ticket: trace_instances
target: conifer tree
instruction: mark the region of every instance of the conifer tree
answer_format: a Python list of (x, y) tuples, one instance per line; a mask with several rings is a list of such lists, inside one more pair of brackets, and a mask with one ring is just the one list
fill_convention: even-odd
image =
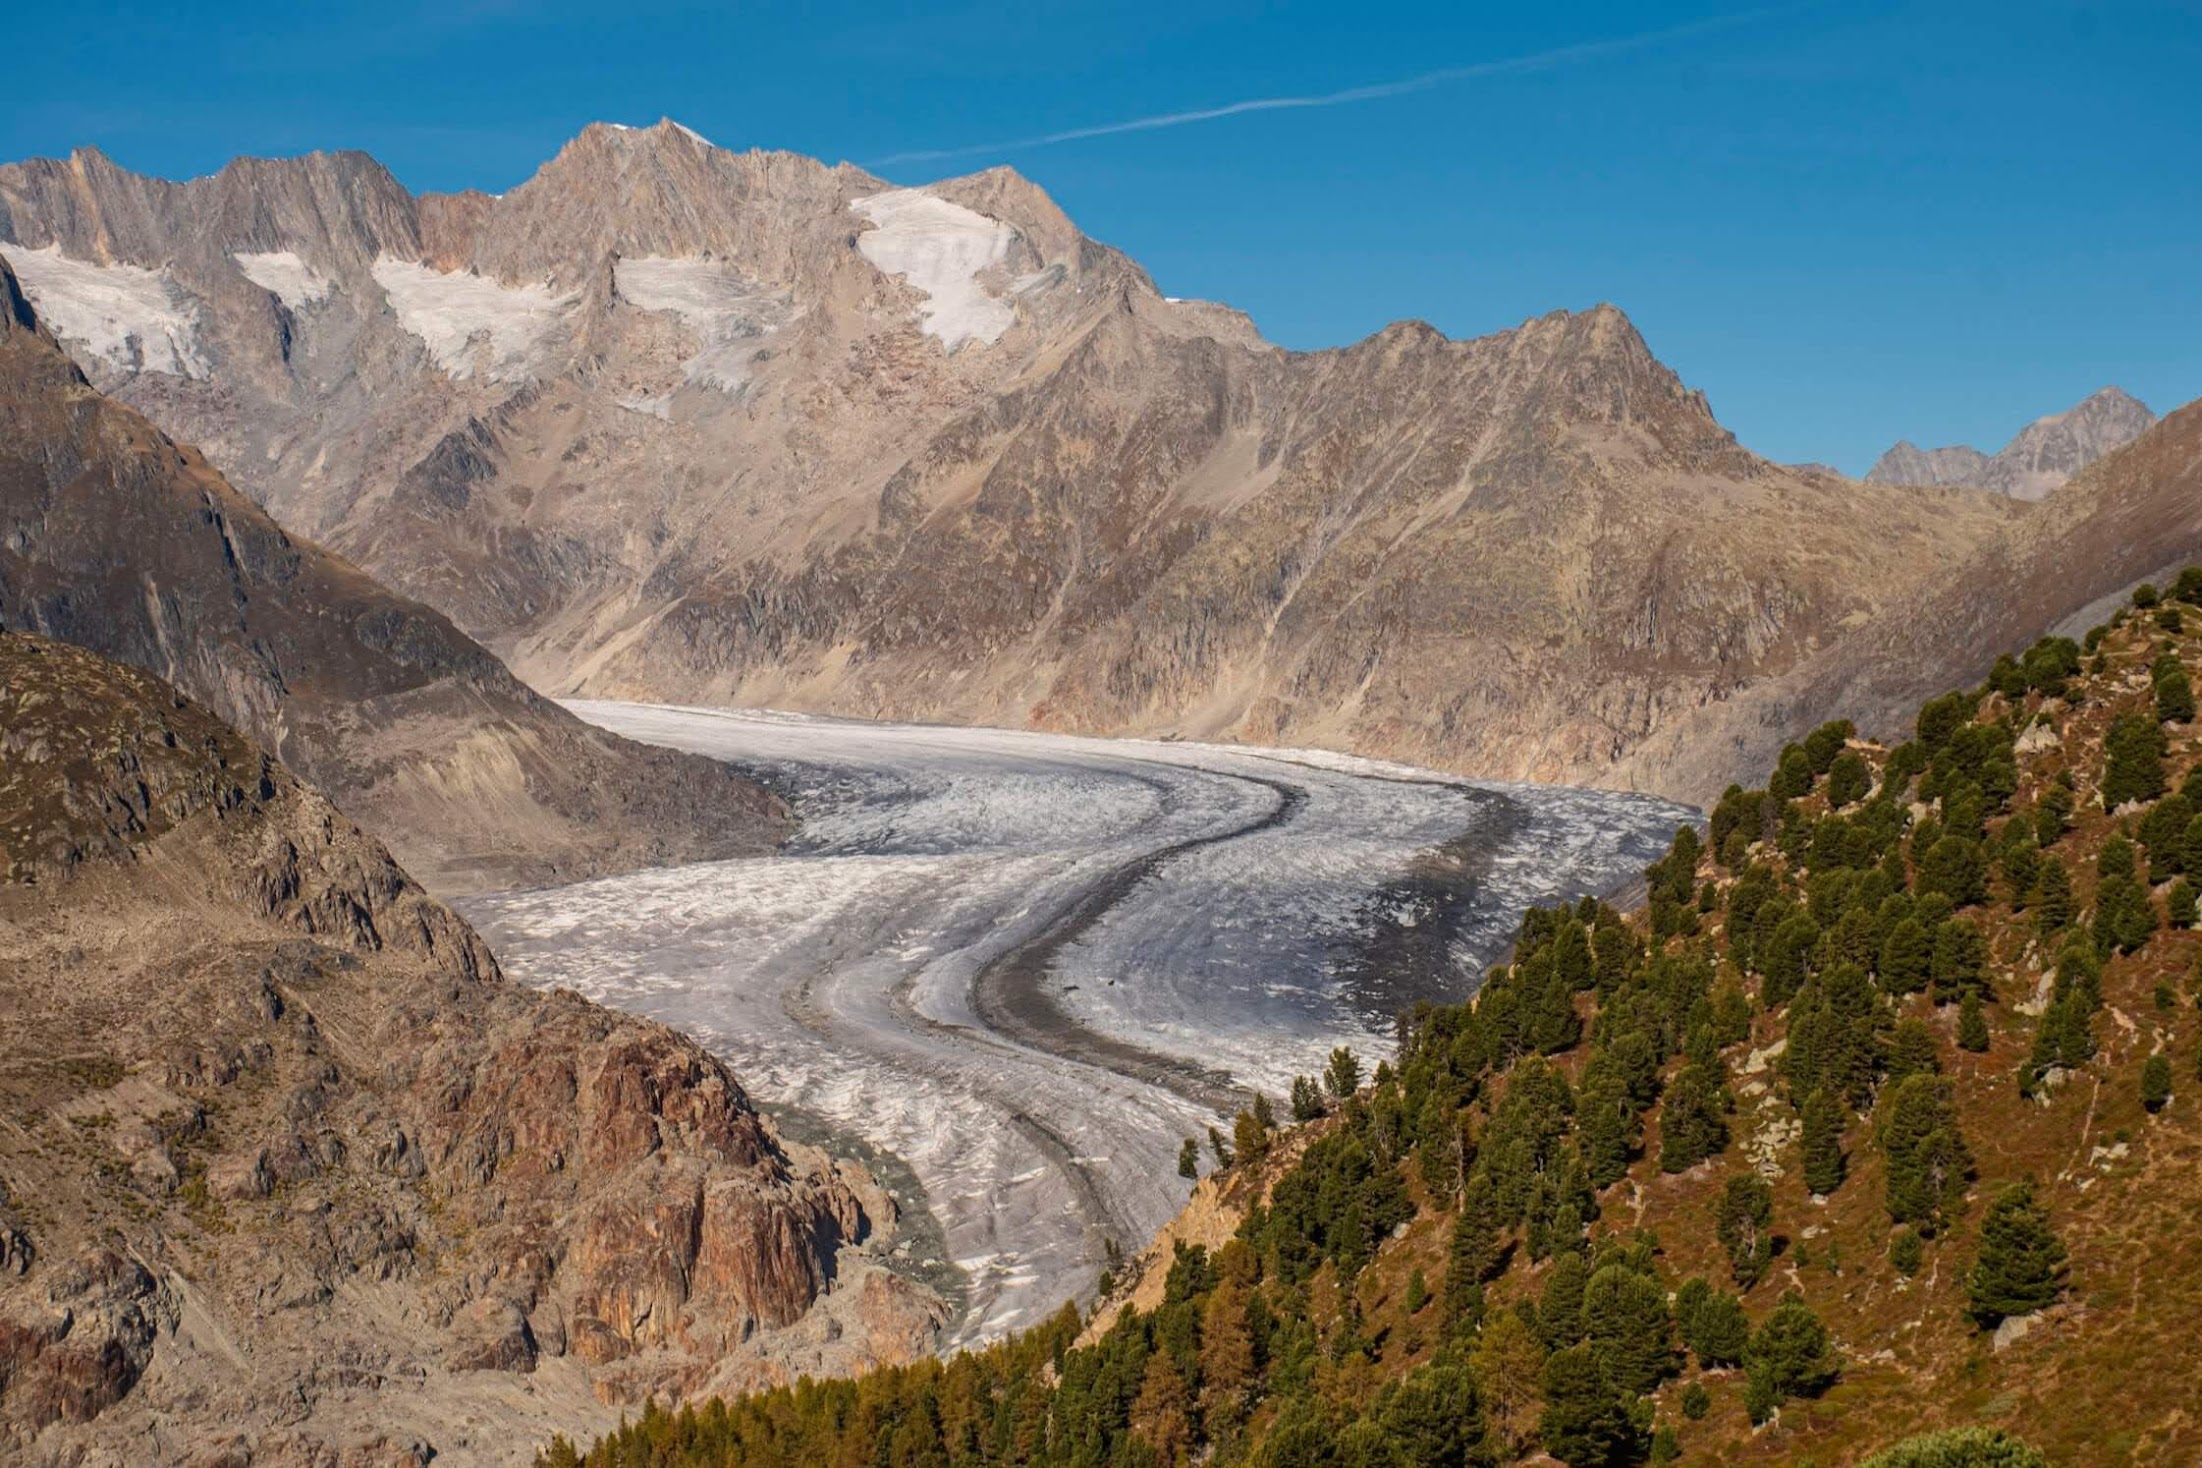
[(1646, 1275), (1620, 1264), (1609, 1264), (1592, 1273), (1583, 1290), (1583, 1336), (1609, 1377), (1626, 1392), (1647, 1393), (1675, 1370), (1674, 1325), (1663, 1289)]
[(2184, 792), (2165, 795), (2151, 806), (2140, 821), (2137, 833), (2148, 854), (2147, 882), (2152, 885), (2167, 882), (2186, 869), (2185, 834), (2197, 815), (2194, 803)]
[(1750, 1324), (1737, 1295), (1712, 1289), (1700, 1278), (1685, 1283), (1682, 1295), (1678, 1297), (1678, 1317), (1685, 1343), (1704, 1368), (1715, 1369), (1742, 1363), (1750, 1334)]
[(1979, 1257), (1967, 1282), (1970, 1315), (1984, 1329), (1992, 1329), (2005, 1318), (2029, 1314), (2053, 1303), (2062, 1294), (2066, 1279), (2066, 1252), (2028, 1180), (2008, 1186), (1991, 1204), (1982, 1224)]
[(1979, 842), (1955, 835), (1944, 835), (1916, 859), (1918, 869), (1916, 885), (1920, 892), (1939, 892), (1949, 897), (1953, 906), (1964, 907), (1984, 901), (1987, 895), (1986, 861)]
[(1631, 1401), (1611, 1379), (1588, 1344), (1555, 1351), (1545, 1362), (1542, 1381), (1544, 1404), (1539, 1433), (1544, 1449), (1570, 1468), (1598, 1468), (1628, 1462), (1641, 1453), (1643, 1435), (1631, 1411)]
[(1912, 1075), (1941, 1073), (1939, 1049), (1933, 1028), (1916, 1016), (1906, 1016), (1899, 1020), (1891, 1032), (1886, 1061), (1886, 1082), (1892, 1085)]
[(1480, 1301), (1482, 1285), (1496, 1274), (1503, 1255), (1499, 1212), (1492, 1181), (1480, 1169), (1468, 1180), (1451, 1233), (1444, 1290), (1447, 1319), (1457, 1323), (1471, 1318)]
[(1835, 1193), (1846, 1177), (1847, 1159), (1842, 1147), (1842, 1134), (1848, 1119), (1844, 1106), (1828, 1088), (1820, 1087), (1808, 1098), (1802, 1113), (1802, 1160), (1805, 1185), (1814, 1195), (1825, 1196)]
[(1753, 1335), (1746, 1353), (1747, 1379), (1747, 1406), (1754, 1421), (1762, 1421), (1784, 1400), (1817, 1396), (1837, 1379), (1840, 1367), (1825, 1327), (1799, 1294), (1792, 1293), (1784, 1299)]
[(2106, 766), (2102, 784), (2102, 799), (2105, 810), (2115, 810), (2130, 802), (2156, 800), (2164, 791), (2163, 760), (2166, 742), (2160, 722), (2141, 714), (2127, 714), (2115, 719), (2105, 739)]
[(1439, 1357), (1413, 1372), (1377, 1409), (1375, 1420), (1382, 1457), (1372, 1455), (1355, 1461), (1442, 1465), (1466, 1465), (1487, 1461), (1482, 1450), (1487, 1429), (1476, 1383), (1469, 1370), (1454, 1357)]
[(1538, 1302), (1539, 1326), (1546, 1348), (1556, 1351), (1573, 1345), (1583, 1337), (1583, 1299), (1588, 1280), (1588, 1264), (1578, 1252), (1558, 1255)]
[(1240, 1421), (1257, 1382), (1257, 1357), (1246, 1286), (1226, 1279), (1207, 1298), (1201, 1309), (1199, 1340), (1200, 1384), (1199, 1403), (1202, 1420), (1211, 1437), (1233, 1430)]
[(1725, 1149), (1729, 1136), (1723, 1110), (1723, 1092), (1717, 1077), (1700, 1064), (1686, 1064), (1669, 1088), (1662, 1104), (1660, 1166), (1667, 1173), (1681, 1173)]
[(1978, 992), (1969, 990), (1960, 1004), (1958, 1027), (1958, 1045), (1969, 1053), (1983, 1053), (1990, 1047), (1991, 1039)]
[(1772, 1190), (1766, 1180), (1751, 1172), (1731, 1177), (1726, 1184), (1716, 1215), (1716, 1234), (1728, 1256), (1736, 1285), (1747, 1291), (1763, 1277), (1772, 1260)]
[(1260, 1117), (1250, 1110), (1241, 1110), (1234, 1120), (1233, 1141), (1235, 1154), (1249, 1162), (1258, 1161), (1268, 1153), (1271, 1137), (1269, 1128), (1264, 1126)]
[(1314, 1078), (1306, 1076), (1295, 1076), (1291, 1087), (1291, 1113), (1295, 1123), (1304, 1123), (1321, 1118), (1327, 1111), (1322, 1090), (1319, 1084)]
[(2157, 717), (2160, 722), (2184, 724), (2193, 721), (2196, 711), (2195, 696), (2188, 676), (2174, 653), (2166, 652), (2165, 660), (2158, 663), (2154, 679), (2154, 689)]
[(1180, 1177), (1188, 1179), (1197, 1179), (1199, 1175), (1198, 1163), (1199, 1151), (1197, 1140), (1191, 1138), (1185, 1138), (1178, 1154), (1177, 1170)]
[(1975, 923), (1962, 919), (1952, 919), (1941, 924), (1936, 931), (1932, 968), (1932, 988), (1936, 1004), (1955, 1002), (1967, 994), (1980, 992), (1986, 985), (1987, 941), (1982, 931)]
[(1359, 1059), (1350, 1048), (1342, 1046), (1332, 1050), (1324, 1075), (1325, 1087), (1331, 1096), (1342, 1101), (1353, 1096), (1359, 1088), (1361, 1073)]
[(2198, 920), (2202, 920), (2202, 902), (2198, 902), (2196, 888), (2189, 878), (2182, 876), (2172, 884), (2167, 895), (2167, 913), (2171, 927), (2182, 929), (2194, 927)]
[(2056, 933), (2071, 922), (2075, 909), (2070, 873), (2063, 861), (2054, 856), (2045, 856), (2037, 876), (2035, 893), (2032, 903), (2037, 928), (2045, 935)]
[(2104, 959), (2116, 952), (2137, 951), (2157, 929), (2158, 917), (2151, 897), (2136, 877), (2126, 871), (2104, 876), (2098, 887), (2096, 911), (2092, 926), (2097, 951)]
[(1786, 1004), (1804, 983), (1810, 954), (1820, 939), (1820, 928), (1808, 915), (1799, 913), (1782, 921), (1758, 950), (1759, 968), (1763, 977), (1762, 1000), (1769, 1009)]
[(1825, 722), (1808, 734), (1802, 744), (1810, 768), (1815, 776), (1827, 774), (1845, 749), (1848, 740), (1855, 736), (1855, 726), (1849, 719)]
[(1790, 745), (1783, 750), (1778, 760), (1776, 769), (1768, 783), (1768, 795), (1778, 800), (1794, 800), (1809, 793), (1814, 778), (1809, 759), (1800, 746)]
[(1165, 1465), (1178, 1463), (1192, 1447), (1192, 1392), (1171, 1351), (1158, 1350), (1150, 1354), (1132, 1414), (1132, 1434), (1153, 1451), (1157, 1460)]
[(1586, 1066), (1577, 1096), (1577, 1137), (1591, 1186), (1602, 1189), (1619, 1181), (1625, 1174), (1635, 1146), (1636, 1108), (1618, 1063), (1607, 1048), (1600, 1046)]
[(1886, 1157), (1886, 1206), (1892, 1221), (1916, 1225), (1922, 1233), (1933, 1234), (1943, 1226), (1949, 1211), (1962, 1197), (1972, 1169), (1971, 1155), (1961, 1136), (1949, 1083), (1938, 1076), (1914, 1075), (1888, 1089), (1880, 1102), (1876, 1130), (1878, 1141)]
[(1870, 768), (1864, 758), (1856, 752), (1847, 750), (1836, 757), (1828, 773), (1827, 794), (1831, 808), (1842, 809), (1863, 798), (1871, 788), (1871, 775)]
[(2145, 1109), (2152, 1114), (2160, 1111), (2170, 1102), (2172, 1091), (2172, 1069), (2169, 1055), (2159, 1052), (2148, 1057), (2142, 1067), (2141, 1096)]
[(1890, 929), (1879, 958), (1878, 973), (1881, 985), (1886, 992), (1899, 996), (1916, 992), (1926, 987), (1931, 974), (1934, 941), (1927, 928), (1914, 917), (1905, 916)]
[(1470, 1366), (1493, 1433), (1507, 1458), (1520, 1455), (1535, 1429), (1535, 1415), (1546, 1355), (1536, 1333), (1516, 1313), (1504, 1312), (1495, 1317), (1478, 1335), (1470, 1354)]

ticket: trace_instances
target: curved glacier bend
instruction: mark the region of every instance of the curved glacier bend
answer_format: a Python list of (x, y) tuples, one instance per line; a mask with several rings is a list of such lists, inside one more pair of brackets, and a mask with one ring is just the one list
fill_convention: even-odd
[(622, 734), (734, 761), (785, 791), (803, 819), (800, 834), (773, 857), (664, 868), (553, 889), (472, 898), (463, 905), (513, 974), (685, 1027), (714, 1048), (761, 1098), (798, 1107), (909, 1161), (967, 1282), (969, 1309), (950, 1345), (982, 1341), (1035, 1321), (1094, 1283), (1111, 1244), (1135, 1250), (1183, 1204), (1175, 1153), (1259, 1088), (1275, 1096), (1341, 1043), (1378, 1057), (1391, 1051), (1390, 1011), (1417, 998), (1459, 999), (1505, 944), (1523, 904), (1611, 889), (1632, 878), (1694, 811), (1650, 797), (1464, 780), (1338, 754), (850, 721), (773, 713), (576, 701), (575, 713)]

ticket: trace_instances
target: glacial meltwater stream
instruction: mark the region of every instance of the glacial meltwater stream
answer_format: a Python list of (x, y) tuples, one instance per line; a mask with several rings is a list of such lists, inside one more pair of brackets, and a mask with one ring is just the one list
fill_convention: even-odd
[(760, 1100), (794, 1106), (907, 1161), (964, 1277), (968, 1307), (953, 1344), (984, 1340), (1034, 1321), (1092, 1286), (1110, 1242), (1133, 1252), (1184, 1202), (1176, 1152), (1261, 1089), (1276, 1097), (1341, 1043), (1375, 1060), (1392, 1050), (1392, 1013), (1419, 998), (1459, 1000), (1508, 940), (1523, 905), (1613, 889), (1659, 853), (1689, 809), (1645, 796), (1462, 780), (1408, 767), (1319, 752), (857, 722), (770, 713), (578, 702), (574, 712), (619, 733), (732, 761), (770, 783), (795, 805), (801, 831), (774, 856), (662, 869), (463, 903), (511, 974), (683, 1027), (719, 1053)]

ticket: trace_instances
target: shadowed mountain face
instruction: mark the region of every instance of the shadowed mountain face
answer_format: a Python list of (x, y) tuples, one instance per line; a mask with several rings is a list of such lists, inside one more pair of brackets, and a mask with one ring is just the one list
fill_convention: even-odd
[(42, 328), (9, 269), (0, 262), (0, 627), (41, 632), (143, 667), (187, 689), (345, 801), (444, 890), (507, 884), (759, 849), (786, 829), (778, 802), (716, 764), (628, 743), (582, 724), (520, 683), (490, 654), (428, 608), (384, 589), (350, 563), (286, 532), (198, 456), (90, 386)]
[(668, 123), (645, 131), (593, 126), (509, 195), (410, 196), (364, 155), (245, 162), (187, 185), (135, 177), (93, 152), (0, 168), (0, 247), (92, 377), (194, 443), (277, 516), (450, 615), (539, 686), (555, 690), (908, 717), (1331, 745), (1483, 774), (1632, 784), (1699, 799), (1717, 788), (1664, 737), (1698, 712), (1802, 667), (1920, 584), (1944, 580), (2015, 511), (1988, 494), (1868, 485), (1770, 464), (1741, 449), (1613, 308), (1555, 314), (1473, 342), (1403, 323), (1345, 350), (1288, 354), (1224, 306), (1164, 299), (1132, 261), (1082, 236), (1037, 188), (1004, 169), (910, 191), (793, 155), (721, 151)]
[(2039, 501), (2096, 460), (2138, 438), (2158, 420), (2146, 406), (2117, 387), (2105, 387), (2071, 409), (2033, 421), (1992, 457), (1965, 445), (1923, 450), (1908, 441), (1898, 442), (1867, 473), (1867, 482), (1927, 486), (1973, 486), (2025, 501)]
[(896, 1233), (894, 1202), (860, 1169), (779, 1137), (720, 1063), (666, 1028), (506, 982), (477, 937), (322, 796), (199, 704), (151, 676), (66, 644), (0, 631), (0, 1116), (0, 1458), (10, 1462), (404, 1463), (521, 1461), (553, 1425), (600, 1421), (652, 1394), (728, 1389), (911, 1359), (944, 1317), (938, 1300), (884, 1267)]

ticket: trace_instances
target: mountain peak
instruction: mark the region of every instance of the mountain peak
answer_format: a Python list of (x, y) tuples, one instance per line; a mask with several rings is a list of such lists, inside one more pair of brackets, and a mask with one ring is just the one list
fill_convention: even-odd
[(676, 141), (714, 150), (717, 145), (697, 131), (667, 116), (662, 116), (656, 123), (643, 126), (600, 120), (586, 125), (574, 141), (592, 137), (625, 143), (641, 143), (659, 144)]
[(1922, 451), (1908, 439), (1900, 441), (1877, 460), (1865, 477), (1875, 483), (1984, 488), (2026, 501), (2041, 500), (2095, 460), (2137, 438), (2157, 421), (2152, 410), (2121, 388), (2109, 384), (2066, 410), (2034, 420), (1992, 456), (1964, 444)]

